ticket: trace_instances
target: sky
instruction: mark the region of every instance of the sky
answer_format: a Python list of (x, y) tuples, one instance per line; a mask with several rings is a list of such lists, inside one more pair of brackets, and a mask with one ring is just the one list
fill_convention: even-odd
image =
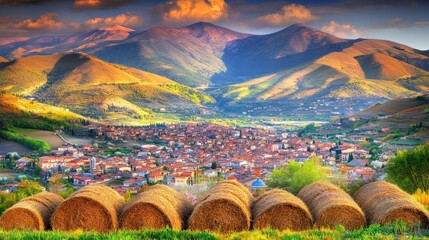
[(85, 31), (115, 25), (119, 25), (140, 31), (158, 26), (179, 27), (202, 21), (211, 23), (241, 32), (256, 34), (266, 34), (281, 30), (292, 24), (298, 23), (306, 25), (340, 37), (353, 39), (358, 38), (369, 38), (384, 39), (402, 43), (421, 50), (429, 50), (429, 0), (333, 0), (326, 1), (306, 0), (289, 1), (267, 0), (263, 1), (251, 0), (0, 0), (0, 38), (23, 37), (57, 34)]

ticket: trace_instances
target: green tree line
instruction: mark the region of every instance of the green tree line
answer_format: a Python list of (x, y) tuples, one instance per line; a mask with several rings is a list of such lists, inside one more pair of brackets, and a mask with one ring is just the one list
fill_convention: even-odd
[(48, 143), (42, 140), (35, 139), (28, 137), (22, 135), (17, 133), (10, 130), (0, 130), (0, 137), (5, 139), (19, 143), (31, 149), (36, 150), (40, 150), (44, 152), (47, 152), (51, 150), (51, 148)]

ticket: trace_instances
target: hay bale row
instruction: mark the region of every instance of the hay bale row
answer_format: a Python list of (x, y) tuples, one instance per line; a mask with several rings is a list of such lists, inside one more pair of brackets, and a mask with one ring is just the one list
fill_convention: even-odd
[(164, 185), (156, 185), (151, 187), (147, 190), (137, 195), (130, 204), (125, 207), (121, 218), (121, 227), (126, 229), (139, 230), (143, 228), (160, 229), (167, 227), (177, 230), (181, 230), (185, 228), (187, 219), (192, 211), (192, 205), (184, 195), (171, 188)]
[(368, 184), (359, 189), (355, 196), (355, 200), (361, 207), (365, 213), (369, 224), (384, 224), (397, 221), (402, 221), (410, 225), (417, 224), (425, 228), (429, 226), (428, 213), (421, 204), (420, 204), (408, 194), (393, 184), (381, 181)]
[(189, 230), (209, 230), (226, 232), (233, 231), (242, 231), (250, 229), (251, 218), (251, 214), (250, 210), (253, 199), (252, 195), (247, 188), (236, 181), (224, 181), (209, 189), (204, 195), (199, 198), (189, 219)]
[(62, 197), (56, 194), (48, 192), (42, 192), (35, 195), (26, 198), (20, 201), (16, 204), (11, 207), (4, 212), (0, 219), (0, 228), (7, 231), (14, 229), (25, 230), (45, 230), (50, 228), (50, 219), (55, 210), (64, 200)]
[(120, 228), (138, 230), (144, 228), (158, 229), (167, 227), (177, 230), (187, 228), (193, 230), (208, 230), (225, 232), (250, 230), (252, 223), (253, 229), (274, 228), (273, 229), (298, 231), (309, 229), (313, 225), (318, 228), (332, 228), (340, 224), (350, 231), (365, 226), (366, 221), (371, 224), (384, 224), (396, 221), (402, 221), (412, 225), (417, 224), (425, 228), (429, 226), (429, 214), (416, 200), (393, 184), (385, 182), (375, 182), (366, 185), (359, 190), (355, 197), (356, 202), (346, 193), (331, 183), (320, 181), (304, 187), (299, 193), (297, 197), (287, 191), (276, 189), (266, 192), (253, 201), (253, 197), (247, 188), (236, 181), (224, 181), (210, 189), (199, 198), (193, 211), (191, 203), (184, 195), (164, 185), (156, 185), (136, 196), (131, 203), (124, 208), (124, 200), (116, 191), (103, 185), (89, 185), (74, 193), (65, 201), (57, 194), (46, 192), (40, 193), (22, 200), (4, 212), (0, 219), (0, 227), (5, 230), (19, 229), (40, 230), (50, 229), (63, 231), (78, 230), (90, 230), (106, 232)]
[(361, 209), (355, 201), (345, 192), (336, 186), (330, 183), (321, 181), (308, 185), (301, 190), (297, 196), (305, 202), (309, 208), (315, 220), (315, 227), (320, 228), (332, 228), (338, 225), (343, 225), (348, 230), (358, 229), (365, 226), (366, 223), (364, 215)]
[(65, 201), (59, 206), (53, 215), (51, 221), (53, 230), (68, 231), (81, 229), (84, 230), (93, 230), (101, 232), (107, 232), (111, 230), (116, 230), (119, 226), (118, 216), (120, 216), (124, 204), (124, 200), (122, 196), (110, 187), (98, 184), (92, 184), (84, 187), (74, 193)]
[(308, 229), (313, 226), (313, 218), (308, 208), (302, 200), (287, 191), (278, 189), (275, 189), (264, 193), (254, 201), (252, 209), (253, 221), (253, 229), (260, 229), (269, 228), (281, 230), (285, 230), (300, 231)]

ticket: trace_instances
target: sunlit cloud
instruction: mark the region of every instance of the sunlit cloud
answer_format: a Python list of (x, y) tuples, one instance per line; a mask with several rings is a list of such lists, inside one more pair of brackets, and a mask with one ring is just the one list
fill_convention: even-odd
[(142, 17), (138, 15), (135, 15), (130, 13), (126, 13), (124, 14), (120, 14), (116, 16), (112, 17), (100, 18), (95, 18), (87, 20), (83, 25), (86, 28), (91, 29), (109, 26), (115, 25), (119, 25), (127, 27), (139, 27), (143, 25), (144, 21)]
[(298, 4), (288, 4), (284, 5), (280, 11), (262, 16), (257, 19), (257, 22), (273, 26), (283, 26), (295, 23), (306, 23), (315, 21), (319, 20), (319, 17), (313, 14), (311, 10), (302, 5)]
[(129, 13), (125, 13), (110, 17), (100, 18), (95, 18), (89, 19), (83, 22), (65, 22), (61, 20), (57, 13), (47, 13), (40, 16), (36, 19), (27, 19), (10, 25), (10, 30), (16, 29), (26, 31), (51, 32), (65, 32), (78, 31), (89, 30), (99, 28), (104, 28), (110, 26), (119, 25), (132, 28), (140, 27), (144, 24), (144, 20), (142, 16)]
[(65, 27), (65, 24), (60, 20), (58, 15), (55, 13), (47, 13), (40, 16), (36, 19), (27, 19), (19, 22), (14, 25), (15, 28), (20, 29), (33, 31), (38, 30), (56, 30), (61, 29)]
[(402, 18), (393, 18), (386, 23), (384, 24), (377, 23), (373, 26), (376, 28), (388, 28), (401, 29), (413, 27), (425, 27), (429, 26), (429, 21), (413, 21), (415, 22), (410, 21), (406, 21)]
[(157, 7), (157, 11), (160, 12), (162, 20), (167, 23), (191, 23), (201, 21), (215, 22), (228, 17), (228, 3), (224, 0), (173, 0), (160, 5)]
[(132, 0), (74, 0), (73, 8), (78, 9), (86, 9), (105, 8), (112, 8), (127, 4), (133, 2)]
[(356, 38), (360, 37), (363, 33), (363, 32), (359, 30), (354, 26), (348, 23), (339, 23), (334, 21), (330, 21), (329, 24), (321, 27), (321, 30), (327, 33), (333, 34), (334, 35), (338, 37), (347, 38)]

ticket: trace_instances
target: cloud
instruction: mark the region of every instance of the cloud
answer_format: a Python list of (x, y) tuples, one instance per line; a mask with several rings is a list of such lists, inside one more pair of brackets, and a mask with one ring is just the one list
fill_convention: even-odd
[(403, 19), (401, 18), (393, 18), (395, 19), (391, 19), (387, 24), (388, 27), (395, 27), (402, 23), (403, 21)]
[(139, 27), (143, 25), (144, 23), (143, 17), (129, 13), (124, 13), (126, 14), (120, 14), (116, 16), (112, 17), (100, 18), (95, 18), (87, 20), (86, 22), (82, 24), (83, 28), (92, 29), (109, 26), (115, 25), (119, 25), (127, 27)]
[(201, 21), (215, 22), (228, 17), (228, 3), (224, 0), (172, 0), (165, 3), (158, 5), (155, 12), (159, 12), (163, 21), (167, 23), (191, 23)]
[(5, 25), (10, 23), (11, 21), (10, 17), (6, 16), (2, 17), (0, 17), (0, 25)]
[(74, 0), (73, 8), (76, 9), (86, 9), (105, 8), (114, 8), (131, 3), (134, 0)]
[(348, 23), (339, 23), (334, 21), (330, 21), (329, 24), (321, 27), (321, 30), (327, 33), (329, 33), (339, 37), (346, 38), (357, 38), (361, 36), (362, 32), (352, 25)]
[[(133, 28), (140, 27), (144, 24), (144, 20), (142, 16), (129, 13), (125, 13), (110, 17), (100, 18), (95, 18), (89, 19), (83, 22), (66, 22), (62, 21), (58, 15), (54, 13), (46, 13), (35, 19), (28, 19), (8, 25), (9, 31), (18, 30), (44, 33), (49, 32), (68, 32), (90, 30), (98, 28), (102, 28), (115, 25), (120, 25), (125, 27), (129, 27)], [(9, 19), (0, 18), (0, 21), (4, 21), (6, 27)]]
[(293, 3), (289, 4), (283, 6), (280, 11), (262, 16), (257, 19), (257, 22), (274, 26), (282, 26), (291, 24), (296, 23), (305, 23), (315, 21), (319, 19), (319, 17), (313, 14), (311, 10), (302, 5)]
[(38, 30), (52, 30), (61, 29), (66, 26), (65, 25), (59, 18), (59, 16), (55, 13), (47, 13), (40, 16), (36, 19), (35, 20), (31, 19), (27, 19), (19, 22), (14, 25), (15, 29), (20, 29), (33, 31)]
[(429, 21), (417, 21), (413, 22), (405, 21), (401, 18), (393, 18), (386, 23), (384, 24), (380, 24), (378, 23), (374, 24), (374, 27), (377, 28), (388, 28), (401, 29), (415, 27), (425, 27), (429, 26)]
[(429, 26), (429, 21), (417, 21), (413, 23), (413, 26), (420, 27), (424, 27)]

